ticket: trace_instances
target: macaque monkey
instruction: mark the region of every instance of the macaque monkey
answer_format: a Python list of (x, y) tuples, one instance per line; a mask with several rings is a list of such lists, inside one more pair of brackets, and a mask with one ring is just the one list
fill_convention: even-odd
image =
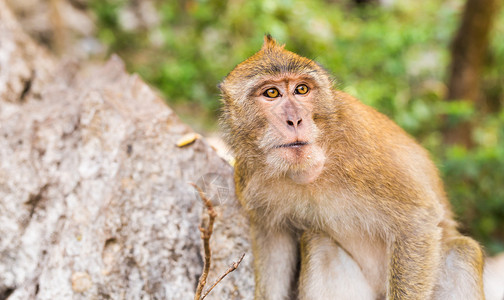
[(250, 216), (255, 264), (256, 300), (305, 299), (409, 299), (484, 299), (482, 279), (483, 253), (477, 242), (459, 233), (436, 168), (423, 148), (387, 117), (333, 87), (333, 81), (326, 70), (313, 61), (286, 50), (268, 34), (260, 51), (235, 67), (220, 84), (223, 106), (221, 122), (227, 141), (235, 156), (235, 183), (238, 198)]

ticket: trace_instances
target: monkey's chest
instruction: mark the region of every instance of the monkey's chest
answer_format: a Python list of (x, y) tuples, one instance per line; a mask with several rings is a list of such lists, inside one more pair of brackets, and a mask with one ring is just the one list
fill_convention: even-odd
[(340, 195), (335, 197), (333, 192), (332, 198), (313, 198), (313, 194), (294, 193), (295, 189), (275, 194), (270, 193), (268, 198), (263, 200), (269, 205), (261, 206), (262, 214), (265, 222), (270, 222), (270, 227), (281, 226), (294, 227), (300, 231), (305, 231), (309, 230), (325, 232), (343, 249), (355, 260), (361, 269), (363, 274), (375, 291), (379, 293), (384, 292), (386, 283), (387, 253), (383, 238), (386, 225), (381, 220), (380, 216), (369, 210), (355, 205), (348, 196)]
[(327, 227), (327, 232), (338, 244), (342, 248), (352, 257), (359, 266), (364, 276), (373, 290), (379, 294), (384, 294), (386, 291), (386, 285), (388, 262), (388, 256), (385, 242), (379, 237), (370, 235), (364, 231), (359, 231), (355, 232), (351, 231), (347, 232), (343, 231), (335, 232), (329, 227)]
[(383, 239), (384, 234), (383, 229), (387, 226), (376, 220), (380, 219), (380, 215), (376, 215), (371, 211), (366, 211), (349, 203), (344, 199), (332, 199), (331, 205), (321, 200), (307, 202), (302, 209), (305, 213), (297, 213), (298, 217), (295, 222), (300, 230), (312, 230), (325, 232), (344, 250), (352, 257), (359, 266), (364, 276), (373, 290), (380, 294), (384, 294), (386, 290), (386, 284), (388, 257), (386, 245)]
[(361, 231), (366, 231), (374, 221), (381, 218), (373, 211), (363, 207), (359, 201), (355, 201), (346, 195), (332, 192), (327, 195), (324, 193), (310, 193), (302, 189), (298, 190), (294, 187), (289, 189), (264, 189), (269, 190), (269, 194), (263, 194), (257, 193), (250, 204), (249, 208), (256, 211), (260, 215), (265, 216), (264, 220), (269, 223), (273, 227), (288, 224), (295, 227), (300, 230), (308, 230), (306, 229), (325, 231), (327, 226), (330, 226), (333, 230), (341, 232), (351, 232), (358, 233)]

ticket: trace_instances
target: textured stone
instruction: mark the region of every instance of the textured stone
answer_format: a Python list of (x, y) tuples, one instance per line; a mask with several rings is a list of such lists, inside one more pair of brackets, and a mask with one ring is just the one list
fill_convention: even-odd
[(81, 70), (74, 62), (59, 63), (22, 33), (3, 1), (0, 0), (0, 24), (2, 36), (0, 46), (0, 299), (191, 299), (202, 268), (201, 242), (198, 227), (205, 216), (204, 206), (188, 182), (195, 182), (204, 186), (210, 177), (220, 185), (218, 194), (212, 194), (218, 215), (211, 241), (214, 259), (208, 283), (212, 282), (245, 252), (245, 257), (239, 268), (220, 283), (207, 299), (253, 299), (253, 274), (247, 221), (234, 197), (231, 168), (201, 137), (185, 147), (177, 147), (177, 141), (191, 131), (139, 77), (127, 74), (120, 59), (114, 56), (104, 67)]

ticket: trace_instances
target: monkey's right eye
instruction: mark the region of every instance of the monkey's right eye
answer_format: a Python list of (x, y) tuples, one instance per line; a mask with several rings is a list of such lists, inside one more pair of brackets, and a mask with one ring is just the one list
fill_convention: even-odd
[(279, 96), (280, 95), (279, 91), (275, 88), (271, 88), (267, 90), (262, 94), (266, 97), (271, 98), (275, 98)]

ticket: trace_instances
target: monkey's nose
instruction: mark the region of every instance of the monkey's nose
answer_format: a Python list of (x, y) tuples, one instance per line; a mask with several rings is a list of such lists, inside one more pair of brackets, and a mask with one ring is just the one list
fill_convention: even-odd
[[(296, 128), (301, 124), (302, 120), (302, 118), (290, 118), (286, 121), (288, 125), (288, 126)], [(297, 120), (297, 121), (294, 120), (298, 119)]]

